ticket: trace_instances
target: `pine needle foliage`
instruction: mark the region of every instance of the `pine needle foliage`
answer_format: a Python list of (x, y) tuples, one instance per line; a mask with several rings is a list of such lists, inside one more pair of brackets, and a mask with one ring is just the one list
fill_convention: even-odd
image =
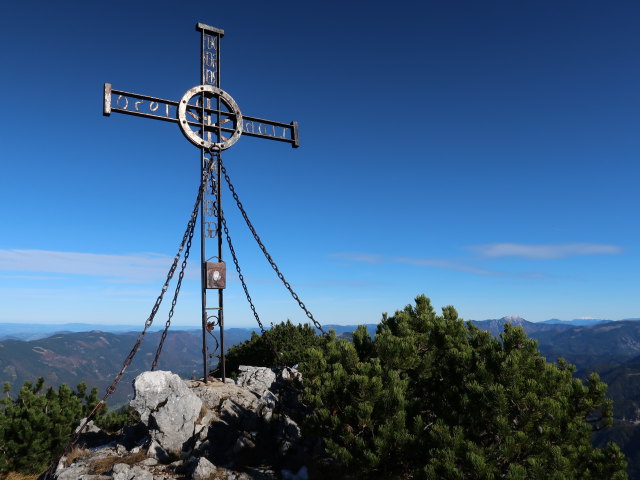
[(298, 364), (303, 357), (307, 349), (313, 346), (319, 346), (323, 343), (321, 337), (317, 335), (315, 329), (308, 324), (300, 325), (295, 325), (288, 320), (279, 324), (274, 325), (262, 335), (253, 332), (250, 339), (228, 350), (226, 357), (226, 364), (227, 372), (232, 375), (236, 373), (240, 365), (249, 365), (258, 367), (291, 366)]
[(310, 347), (300, 367), (304, 376), (304, 400), (311, 410), (304, 427), (323, 437), (326, 450), (352, 478), (412, 478), (428, 480), (556, 480), (577, 479), (622, 480), (627, 478), (625, 457), (614, 443), (601, 450), (591, 446), (592, 432), (610, 426), (612, 421), (612, 404), (606, 397), (606, 385), (593, 373), (585, 382), (573, 377), (574, 368), (563, 361), (551, 365), (540, 355), (535, 341), (528, 338), (522, 329), (507, 324), (498, 339), (459, 318), (453, 306), (446, 307), (437, 316), (427, 296), (418, 296), (414, 302), (392, 316), (384, 315), (373, 340), (363, 326), (356, 329), (352, 343), (329, 334), (321, 347)]
[(57, 390), (53, 388), (44, 389), (44, 380), (41, 376), (36, 383), (26, 381), (20, 389), (15, 399), (8, 395), (11, 387), (8, 382), (4, 384), (4, 397), (0, 399), (0, 473), (12, 472), (33, 473), (41, 472), (60, 454), (80, 420), (94, 408), (98, 401), (96, 387), (87, 393), (87, 385), (81, 382), (74, 391), (64, 383)]

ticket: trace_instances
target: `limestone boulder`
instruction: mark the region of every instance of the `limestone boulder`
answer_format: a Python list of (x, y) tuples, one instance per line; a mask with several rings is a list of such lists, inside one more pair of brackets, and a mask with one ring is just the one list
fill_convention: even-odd
[(236, 384), (241, 387), (245, 388), (255, 393), (260, 397), (266, 394), (272, 387), (276, 381), (276, 374), (272, 369), (264, 367), (240, 366), (236, 380)]
[(135, 396), (130, 405), (137, 410), (141, 417), (141, 421), (147, 425), (156, 456), (161, 457), (163, 453), (169, 456), (180, 455), (185, 443), (194, 436), (195, 423), (200, 414), (202, 406), (202, 400), (188, 388), (178, 375), (165, 371), (150, 371), (140, 374), (134, 381)]

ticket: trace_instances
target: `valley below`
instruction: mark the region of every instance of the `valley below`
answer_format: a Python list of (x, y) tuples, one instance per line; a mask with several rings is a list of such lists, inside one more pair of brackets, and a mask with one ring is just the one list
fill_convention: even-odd
[[(528, 335), (538, 341), (538, 348), (547, 361), (554, 362), (561, 358), (576, 366), (575, 376), (585, 378), (592, 372), (597, 372), (608, 385), (608, 395), (614, 402), (614, 427), (594, 433), (594, 442), (598, 447), (614, 440), (620, 446), (628, 458), (630, 478), (640, 479), (640, 320), (601, 321), (586, 325), (576, 325), (569, 322), (529, 322), (518, 317), (505, 317), (501, 319), (472, 321), (476, 326), (498, 337), (506, 322), (522, 327)], [(40, 377), (44, 377), (47, 386), (55, 387), (64, 383), (73, 387), (84, 381), (89, 387), (97, 387), (100, 399), (120, 369), (140, 333), (121, 326), (109, 332), (96, 329), (88, 331), (67, 331), (63, 325), (49, 335), (39, 339), (33, 328), (21, 332), (14, 326), (4, 330), (0, 324), (0, 381), (11, 383), (11, 394), (15, 394), (25, 381), (35, 382)], [(164, 344), (157, 369), (171, 371), (186, 379), (201, 378), (203, 373), (202, 358), (202, 334), (198, 328), (170, 331)], [(148, 331), (140, 348), (115, 392), (107, 401), (111, 409), (126, 405), (133, 397), (132, 381), (139, 373), (150, 369), (161, 335), (161, 331)], [(232, 328), (225, 330), (226, 349), (249, 339), (256, 328)], [(216, 366), (219, 350), (213, 350), (217, 341), (209, 337), (210, 358), (209, 368)], [(356, 326), (326, 325), (347, 338)], [(376, 324), (367, 324), (368, 331), (374, 335)], [(97, 327), (88, 325), (83, 328)]]

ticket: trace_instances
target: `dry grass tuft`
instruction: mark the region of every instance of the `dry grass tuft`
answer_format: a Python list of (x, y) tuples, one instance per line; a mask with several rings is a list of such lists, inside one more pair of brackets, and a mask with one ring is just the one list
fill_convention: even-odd
[(40, 474), (26, 474), (15, 472), (11, 472), (4, 474), (0, 475), (0, 480), (36, 480), (39, 475)]
[(114, 465), (121, 463), (132, 465), (136, 464), (147, 458), (146, 452), (141, 450), (141, 451), (121, 457), (116, 455), (97, 459), (93, 461), (89, 464), (89, 474), (97, 475), (105, 473), (111, 470)]
[(198, 417), (195, 422), (197, 424), (201, 424), (202, 421), (210, 411), (208, 407), (203, 403), (199, 414)]
[(82, 449), (77, 447), (74, 447), (69, 453), (69, 454), (65, 456), (65, 463), (64, 461), (65, 466), (69, 466), (70, 465), (78, 458), (89, 452), (89, 450)]

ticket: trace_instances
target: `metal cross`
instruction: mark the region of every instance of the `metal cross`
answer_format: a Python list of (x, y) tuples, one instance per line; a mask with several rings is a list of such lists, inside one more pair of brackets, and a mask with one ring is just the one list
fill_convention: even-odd
[[(226, 273), (222, 255), (221, 223), (218, 213), (221, 203), (221, 162), (214, 162), (214, 170), (209, 178), (205, 172), (206, 165), (223, 151), (235, 144), (242, 135), (269, 139), (288, 143), (295, 148), (299, 147), (298, 122), (284, 123), (243, 115), (234, 99), (220, 88), (220, 41), (224, 34), (224, 30), (198, 23), (195, 29), (201, 33), (201, 73), (200, 84), (188, 90), (178, 102), (114, 89), (110, 83), (104, 83), (103, 115), (108, 116), (113, 112), (177, 123), (185, 136), (191, 143), (200, 148), (200, 164), (201, 188), (206, 192), (205, 185), (211, 180), (214, 187), (210, 193), (216, 200), (209, 200), (204, 193), (200, 204), (201, 258), (202, 348), (204, 366), (204, 382), (208, 378), (206, 333), (216, 324), (220, 327), (221, 371), (223, 382), (226, 377), (224, 343), (223, 290), (225, 286)], [(206, 238), (217, 238), (217, 251), (216, 262), (209, 262), (206, 253)], [(207, 290), (217, 290), (217, 307), (207, 307)], [(205, 217), (214, 217), (215, 221), (207, 221)]]

